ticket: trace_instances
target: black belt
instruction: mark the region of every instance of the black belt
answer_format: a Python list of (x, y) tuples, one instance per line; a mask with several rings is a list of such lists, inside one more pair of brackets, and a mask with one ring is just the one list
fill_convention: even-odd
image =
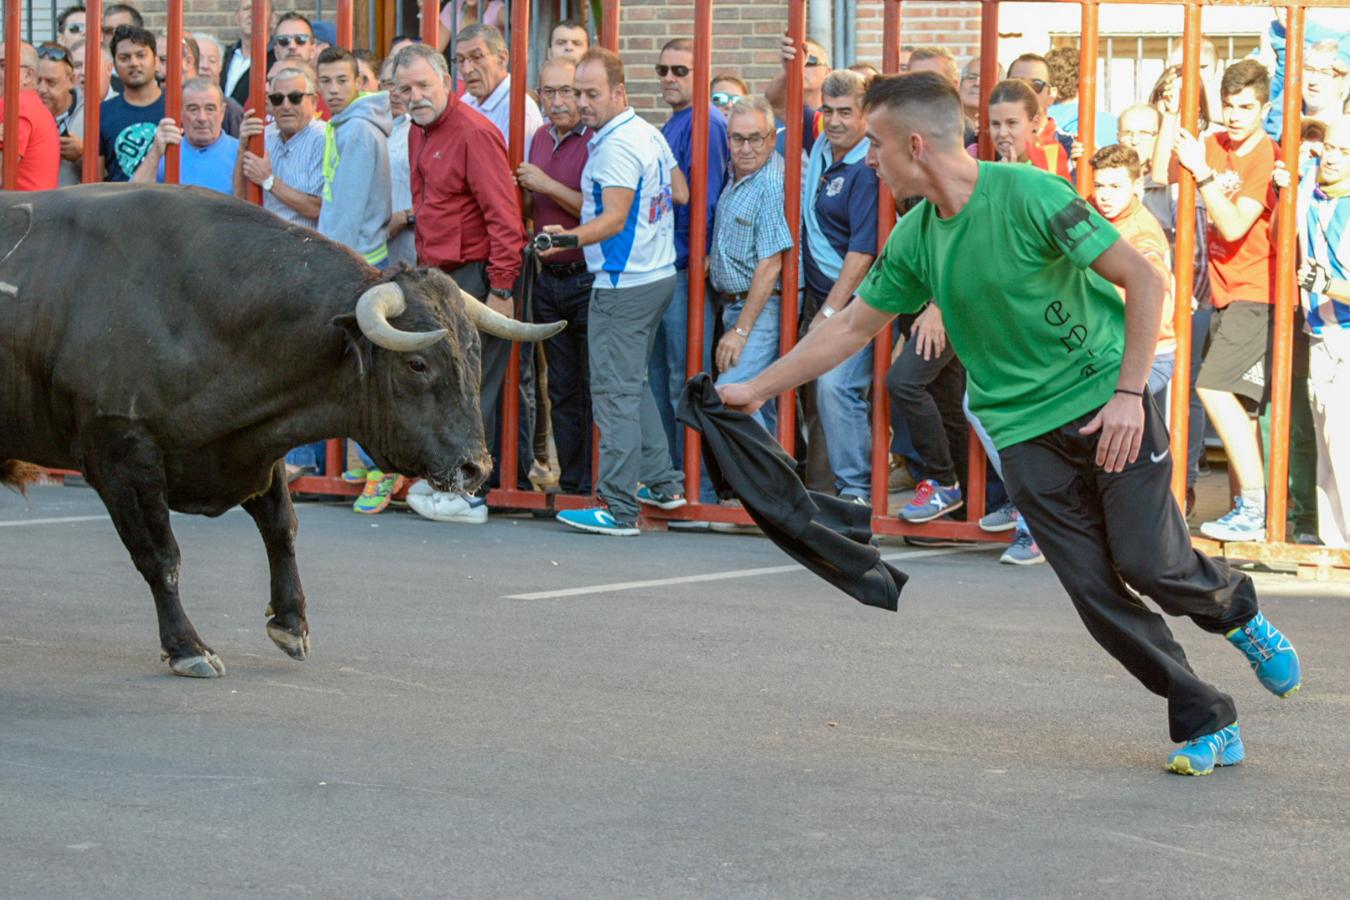
[(586, 261), (579, 260), (574, 262), (553, 264), (543, 263), (542, 268), (550, 274), (558, 278), (565, 278), (584, 273), (588, 271)]

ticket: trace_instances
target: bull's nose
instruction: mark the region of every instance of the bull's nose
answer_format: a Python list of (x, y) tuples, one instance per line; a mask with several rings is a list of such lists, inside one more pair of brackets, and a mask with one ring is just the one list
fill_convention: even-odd
[(466, 461), (460, 464), (458, 471), (460, 476), (465, 484), (477, 486), (486, 479), (487, 472), (483, 466), (473, 461)]

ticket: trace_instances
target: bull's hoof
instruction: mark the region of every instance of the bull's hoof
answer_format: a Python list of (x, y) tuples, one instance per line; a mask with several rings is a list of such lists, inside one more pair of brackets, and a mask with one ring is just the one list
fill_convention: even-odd
[(225, 667), (217, 655), (209, 651), (201, 655), (177, 658), (169, 660), (171, 671), (176, 675), (197, 678), (216, 678), (225, 674)]
[(294, 634), (283, 627), (274, 619), (268, 622), (266, 629), (268, 636), (282, 651), (295, 660), (302, 661), (307, 660), (310, 650), (310, 638), (307, 631), (301, 635)]

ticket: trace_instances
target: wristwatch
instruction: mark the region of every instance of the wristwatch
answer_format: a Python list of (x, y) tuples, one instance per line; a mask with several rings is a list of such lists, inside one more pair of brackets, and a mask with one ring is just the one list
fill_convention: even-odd
[(264, 192), (271, 192), (274, 186), (276, 180), (274, 174), (269, 174), (265, 180), (261, 183), (261, 187)]
[(738, 326), (733, 326), (733, 331), (738, 335), (744, 338), (748, 338), (749, 331), (742, 328)]
[(1203, 178), (1199, 179), (1194, 183), (1197, 190), (1202, 188), (1213, 182), (1215, 180), (1216, 174), (1212, 168), (1209, 173)]
[(513, 295), (509, 289), (491, 288), (488, 293), (499, 299), (511, 299)]

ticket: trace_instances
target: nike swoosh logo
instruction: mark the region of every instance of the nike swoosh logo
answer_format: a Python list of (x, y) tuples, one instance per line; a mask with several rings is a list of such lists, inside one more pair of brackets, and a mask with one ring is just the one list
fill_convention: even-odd
[(1170, 450), (1165, 450), (1160, 453), (1150, 454), (1150, 458), (1153, 463), (1157, 463), (1160, 462), (1167, 457)]

